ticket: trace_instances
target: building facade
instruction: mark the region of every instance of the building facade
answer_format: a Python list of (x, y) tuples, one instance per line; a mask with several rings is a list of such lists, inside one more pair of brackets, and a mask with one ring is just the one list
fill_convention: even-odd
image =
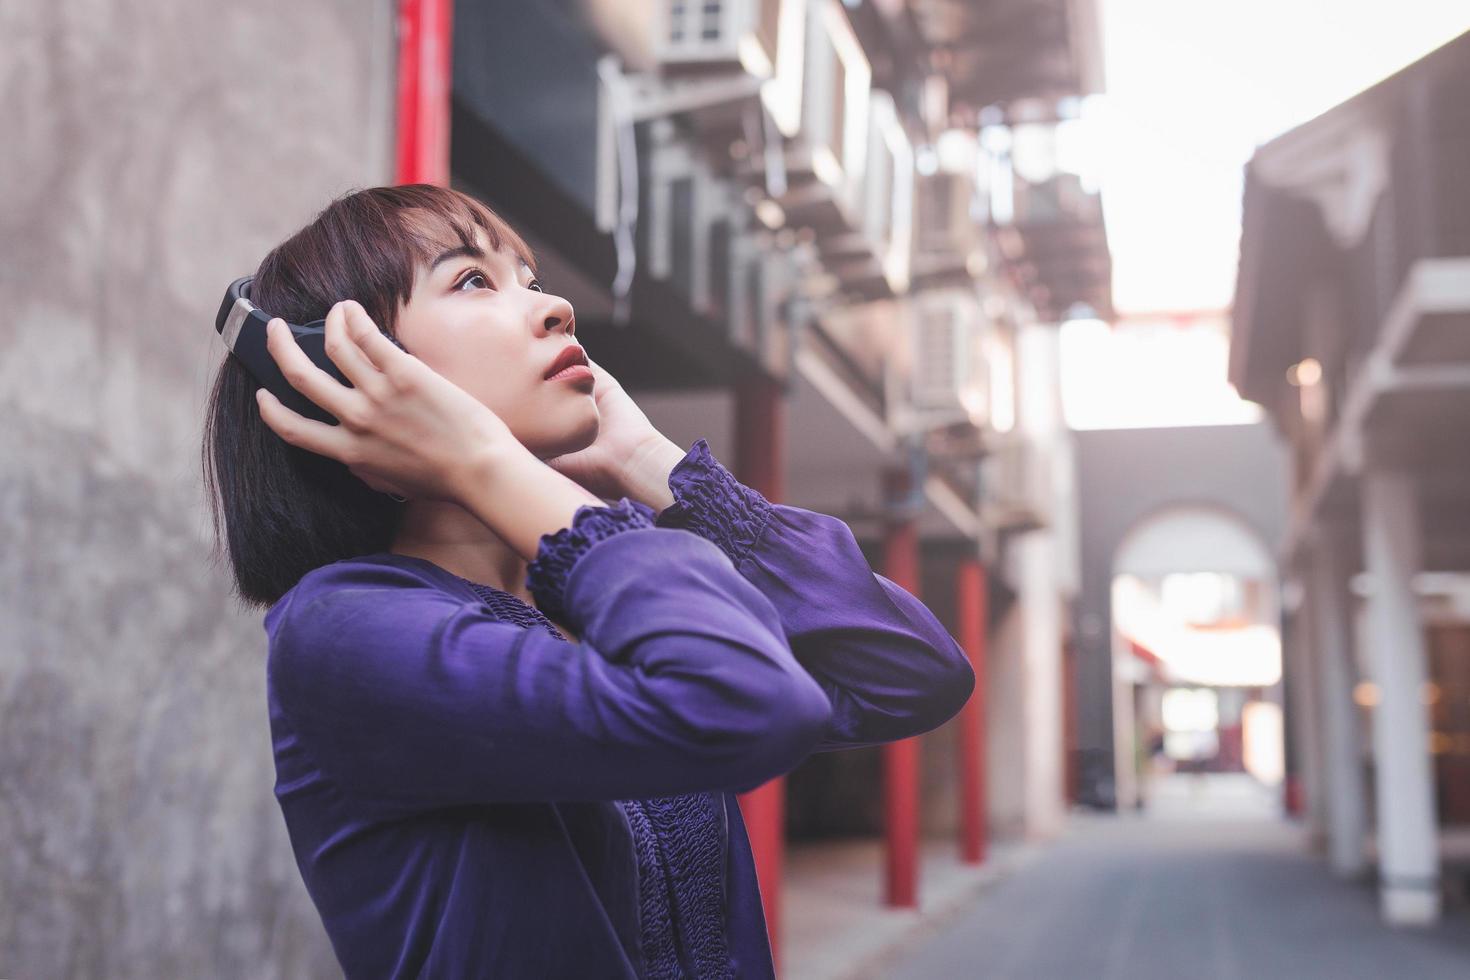
[(1463, 510), (1470, 479), (1464, 460), (1462, 433), (1470, 413), (1470, 199), (1460, 175), (1470, 139), (1470, 36), (1463, 36), (1359, 95), (1259, 148), (1247, 168), (1241, 257), (1235, 304), (1230, 376), (1243, 395), (1263, 405), (1292, 449), (1291, 515), (1279, 546), (1283, 570), (1289, 576), (1287, 670), (1295, 718), (1290, 727), (1300, 806), (1323, 837), (1333, 869), (1350, 878), (1375, 868), (1384, 919), (1397, 925), (1434, 922), (1454, 873), (1441, 858), (1456, 828), (1470, 821), (1465, 792), (1470, 764), (1470, 690), (1467, 686), (1465, 572), (1470, 569), (1470, 527)]
[[(1, 277), (10, 471), (2, 496), (12, 542), (0, 560), (8, 640), (0, 649), (4, 858), (0, 909), (3, 975), (330, 976), (336, 964), (301, 884), (273, 796), (259, 621), (232, 606), (225, 569), (210, 565), (197, 457), (206, 386), (223, 353), (210, 327), (223, 288), (336, 195), (357, 187), (415, 179), (449, 183), (483, 198), (526, 235), (550, 287), (575, 303), (582, 341), (677, 443), (702, 437), (741, 478), (773, 499), (835, 514), (850, 523), (877, 570), (918, 594), (940, 614), (990, 683), (946, 730), (870, 753), (837, 776), (867, 808), (851, 825), (886, 835), (886, 901), (918, 903), (916, 843), (924, 830), (957, 835), (956, 860), (983, 861), (987, 829), (1041, 837), (1055, 829), (1065, 801), (1064, 650), (1076, 573), (1071, 448), (1056, 408), (1055, 322), (1081, 309), (1109, 315), (1108, 261), (1097, 197), (1047, 160), (1048, 137), (1100, 83), (1095, 14), (1088, 0), (673, 2), (450, 3), (446, 0), (164, 5), (142, 23), (104, 3), (79, 0), (7, 13), (7, 43), (26, 66), (0, 106), (17, 141), (0, 201), (7, 274)], [(788, 822), (827, 834), (836, 821), (815, 807), (822, 760), (744, 798), (779, 957), (782, 856)]]
[[(922, 830), (967, 832), (963, 853), (978, 857), (987, 820), (1004, 832), (1043, 837), (1057, 830), (1066, 801), (1062, 666), (1076, 576), (1072, 451), (1057, 403), (1056, 322), (1080, 308), (1109, 316), (1109, 266), (1097, 197), (1047, 160), (1054, 131), (1097, 84), (1095, 29), (1088, 4), (1023, 3), (1019, 20), (977, 4), (785, 2), (612, 4), (462, 5), (454, 10), (450, 180), (498, 208), (540, 251), (547, 280), (573, 300), (588, 350), (634, 391), (651, 418), (678, 442), (703, 436), (740, 476), (773, 498), (847, 520), (879, 570), (950, 614), (951, 629), (993, 673), (985, 697), (948, 731), (869, 754), (819, 760), (744, 799), (773, 931), (778, 934), (786, 825), (803, 836), (881, 831), (887, 836), (886, 899), (897, 906), (917, 904), (917, 838)], [(937, 780), (922, 807), (920, 783), (935, 761), (959, 779)], [(1028, 55), (997, 75), (996, 56), (1008, 44)]]

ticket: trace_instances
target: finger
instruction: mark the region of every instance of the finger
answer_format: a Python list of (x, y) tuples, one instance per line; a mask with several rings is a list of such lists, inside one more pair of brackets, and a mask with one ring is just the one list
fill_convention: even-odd
[(352, 397), (360, 397), (312, 362), (299, 345), (283, 320), (274, 317), (267, 325), (267, 348), (290, 386), (336, 418), (340, 419), (349, 414)]
[(347, 312), (348, 302), (334, 304), (326, 315), (326, 334), (325, 343), (326, 353), (355, 387), (369, 392), (382, 374), (357, 344), (357, 339), (347, 326)]
[(326, 318), (324, 347), (330, 358), (355, 387), (371, 395), (377, 395), (384, 381), (381, 373), (360, 348), (352, 330), (347, 327), (347, 309), (357, 304), (345, 301), (333, 305)]
[(415, 360), (392, 341), (372, 319), (360, 304), (351, 299), (342, 303), (347, 331), (358, 348), (377, 370), (385, 374), (402, 369), (406, 361)]
[(340, 461), (345, 461), (349, 438), (342, 427), (306, 418), (280, 402), (273, 393), (264, 388), (258, 388), (255, 395), (262, 418), (270, 429), (289, 444)]

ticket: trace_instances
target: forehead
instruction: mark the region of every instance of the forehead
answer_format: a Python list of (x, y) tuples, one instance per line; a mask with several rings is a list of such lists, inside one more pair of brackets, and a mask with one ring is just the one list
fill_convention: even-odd
[(449, 251), (469, 256), (475, 250), (483, 255), (486, 262), (521, 270), (535, 271), (535, 259), (517, 234), (491, 213), (442, 213), (421, 209), (407, 209), (402, 214), (403, 227), (411, 246), (419, 273), (430, 270), (436, 261)]

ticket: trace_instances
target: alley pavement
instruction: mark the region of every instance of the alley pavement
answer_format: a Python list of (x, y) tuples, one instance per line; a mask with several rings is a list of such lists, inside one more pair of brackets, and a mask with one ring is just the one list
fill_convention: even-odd
[(899, 954), (872, 965), (863, 976), (913, 980), (968, 978), (975, 980), (1302, 980), (1465, 980), (1470, 977), (1470, 912), (1461, 896), (1447, 899), (1443, 923), (1429, 930), (1394, 930), (1380, 923), (1373, 885), (1336, 879), (1308, 846), (1303, 829), (1277, 816), (1274, 795), (1260, 789), (1249, 777), (1172, 777), (1155, 788), (1151, 808), (1138, 815), (1074, 814), (1065, 833), (1034, 858), (979, 894), (965, 909)]

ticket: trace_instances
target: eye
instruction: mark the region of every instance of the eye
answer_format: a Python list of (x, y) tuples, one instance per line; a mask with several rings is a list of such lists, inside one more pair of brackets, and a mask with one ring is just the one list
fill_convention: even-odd
[(465, 291), (465, 286), (477, 280), (481, 283), (481, 287), (475, 288), (493, 288), (493, 286), (484, 272), (478, 269), (471, 269), (454, 287), (456, 291)]
[(539, 280), (533, 279), (528, 283), (527, 288), (540, 292), (545, 292)]

